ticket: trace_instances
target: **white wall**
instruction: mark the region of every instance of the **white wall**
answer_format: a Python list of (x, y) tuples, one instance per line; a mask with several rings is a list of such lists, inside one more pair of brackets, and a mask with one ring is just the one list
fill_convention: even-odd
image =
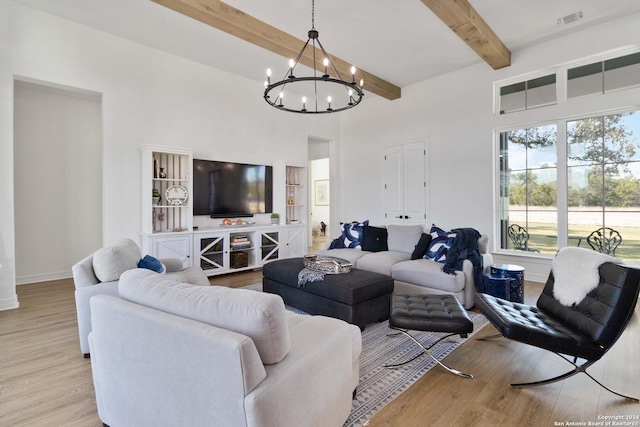
[(249, 80), (190, 61), (5, 0), (0, 0), (0, 199), (0, 299), (0, 309), (18, 306), (15, 291), (15, 248), (13, 188), (13, 81), (16, 76), (84, 89), (102, 94), (103, 128), (103, 244), (108, 244), (126, 236), (140, 242), (140, 145), (155, 144), (193, 149), (195, 157), (270, 164), (283, 159), (305, 164), (307, 160), (307, 138), (312, 135), (338, 141), (338, 117), (314, 117), (292, 114), (288, 115), (266, 106), (261, 95), (261, 83)]
[(68, 277), (70, 266), (102, 245), (102, 150), (101, 101), (99, 96), (16, 81), (14, 96), (15, 101), (14, 140), (16, 267), (16, 279), (18, 284), (50, 280)]
[[(384, 146), (419, 139), (429, 140), (428, 179), (429, 210), (427, 221), (444, 228), (473, 227), (492, 236), (492, 245), (497, 234), (493, 196), (496, 187), (494, 162), (497, 157), (493, 141), (495, 130), (577, 115), (640, 104), (640, 89), (596, 96), (532, 110), (499, 116), (493, 114), (493, 82), (541, 70), (553, 70), (561, 64), (622, 47), (640, 46), (640, 13), (514, 53), (511, 67), (496, 71), (483, 63), (402, 89), (402, 98), (390, 102), (377, 98), (369, 100), (343, 117), (341, 125), (341, 193), (339, 217), (349, 220), (369, 218), (373, 223), (383, 223), (383, 198), (381, 170)], [(550, 266), (550, 256), (539, 258), (515, 257), (497, 253), (498, 262), (512, 262), (525, 266), (527, 279), (545, 282)]]

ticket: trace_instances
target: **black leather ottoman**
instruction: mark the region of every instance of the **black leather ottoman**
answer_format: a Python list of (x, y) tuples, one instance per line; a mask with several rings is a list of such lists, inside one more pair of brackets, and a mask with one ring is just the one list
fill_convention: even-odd
[(395, 283), (391, 277), (381, 274), (353, 268), (348, 274), (326, 274), (323, 281), (305, 283), (304, 287), (298, 286), (298, 273), (304, 268), (302, 258), (292, 258), (269, 262), (263, 266), (263, 291), (280, 295), (286, 304), (314, 315), (323, 315), (344, 320), (358, 326), (363, 330), (366, 324), (383, 321), (389, 318), (389, 309), (390, 299)]
[[(391, 328), (408, 337), (424, 350), (408, 361), (393, 365), (387, 365), (388, 368), (395, 368), (406, 365), (424, 354), (433, 358), (437, 363), (450, 372), (466, 378), (473, 378), (473, 376), (456, 370), (445, 365), (439, 361), (428, 350), (450, 336), (459, 334), (462, 338), (466, 338), (473, 330), (473, 323), (466, 310), (454, 295), (416, 295), (394, 294), (392, 297), (389, 324)], [(426, 348), (405, 330), (413, 330), (448, 333), (430, 346)]]

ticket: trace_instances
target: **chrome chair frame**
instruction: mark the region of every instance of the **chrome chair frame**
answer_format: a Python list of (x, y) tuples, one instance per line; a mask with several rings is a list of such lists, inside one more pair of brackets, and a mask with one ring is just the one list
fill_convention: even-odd
[(439, 365), (449, 372), (464, 378), (473, 379), (473, 375), (457, 370), (446, 365), (436, 358), (430, 351), (430, 349), (447, 338), (455, 335), (459, 335), (466, 339), (467, 334), (451, 333), (443, 336), (428, 347), (425, 348), (415, 337), (408, 333), (406, 329), (402, 329), (390, 326), (391, 329), (398, 331), (397, 333), (388, 334), (388, 336), (395, 336), (401, 334), (406, 336), (422, 349), (422, 351), (407, 361), (395, 364), (385, 365), (384, 368), (393, 369), (404, 366), (412, 362), (421, 356), (426, 355), (430, 357)]

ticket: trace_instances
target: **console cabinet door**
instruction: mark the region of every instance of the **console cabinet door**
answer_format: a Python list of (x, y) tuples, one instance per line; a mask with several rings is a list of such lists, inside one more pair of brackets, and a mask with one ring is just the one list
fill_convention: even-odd
[(260, 246), (259, 249), (260, 263), (263, 264), (270, 261), (280, 259), (282, 256), (281, 240), (283, 235), (282, 229), (275, 229), (273, 230), (263, 231), (259, 233)]
[(306, 227), (287, 227), (285, 230), (286, 235), (285, 242), (286, 249), (285, 252), (284, 257), (288, 258), (301, 257), (307, 254), (306, 233)]
[(196, 265), (202, 268), (206, 275), (217, 274), (229, 270), (229, 248), (228, 237), (228, 233), (212, 234), (199, 235), (195, 240), (194, 252), (196, 255)]
[(159, 236), (151, 237), (150, 254), (151, 255), (157, 258), (177, 258), (181, 260), (185, 268), (192, 265), (191, 248), (192, 250), (192, 236), (190, 235), (172, 236)]

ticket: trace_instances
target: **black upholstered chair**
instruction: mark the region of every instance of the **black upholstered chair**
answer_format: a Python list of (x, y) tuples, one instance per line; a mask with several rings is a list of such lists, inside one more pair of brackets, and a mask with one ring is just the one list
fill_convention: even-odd
[(615, 256), (615, 252), (617, 248), (622, 242), (622, 238), (618, 231), (608, 227), (603, 227), (592, 232), (587, 238), (587, 242), (592, 249), (599, 252)]
[(510, 384), (515, 388), (543, 385), (566, 379), (578, 373), (583, 372), (601, 386), (619, 396), (636, 401), (640, 400), (612, 390), (601, 383), (585, 370), (601, 358), (616, 342), (626, 327), (636, 307), (640, 286), (640, 270), (606, 262), (599, 266), (600, 283), (582, 301), (571, 306), (562, 305), (553, 295), (554, 277), (551, 272), (542, 293), (534, 306), (507, 301), (482, 293), (476, 294), (475, 305), (499, 331), (501, 335), (494, 335), (483, 339), (500, 336), (544, 349), (555, 353), (573, 365), (575, 369), (553, 378), (529, 383)]
[(527, 251), (540, 252), (536, 249), (529, 248), (528, 240), (530, 236), (526, 229), (521, 226), (517, 224), (511, 224), (508, 228), (507, 233), (513, 245), (513, 249)]

